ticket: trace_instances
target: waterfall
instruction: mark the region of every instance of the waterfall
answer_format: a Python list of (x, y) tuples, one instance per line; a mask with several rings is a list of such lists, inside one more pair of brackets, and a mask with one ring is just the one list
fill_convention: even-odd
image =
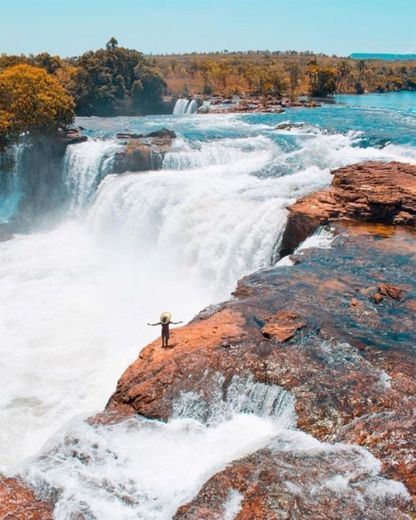
[(186, 109), (186, 114), (192, 114), (196, 113), (198, 106), (197, 101), (194, 99), (192, 99), (189, 103)]
[(66, 186), (69, 201), (70, 211), (74, 212), (80, 209), (85, 208), (98, 186), (99, 183), (106, 174), (110, 173), (115, 153), (123, 147), (114, 140), (91, 140), (84, 143), (72, 145), (68, 145), (64, 159), (64, 182)]
[(183, 99), (178, 99), (175, 104), (173, 111), (173, 115), (186, 115), (195, 114), (197, 110), (198, 106), (197, 101), (193, 98), (190, 102), (188, 99), (182, 98)]
[(183, 392), (173, 405), (173, 416), (177, 418), (188, 417), (213, 426), (231, 419), (236, 413), (253, 414), (259, 417), (268, 418), (278, 421), (281, 426), (292, 428), (296, 426), (295, 401), (293, 395), (277, 385), (271, 385), (255, 382), (252, 375), (246, 377), (234, 376), (224, 390), (225, 378), (221, 373), (211, 375), (207, 374), (203, 381), (204, 389), (208, 386), (207, 382), (210, 376), (210, 398), (206, 399), (202, 392)]
[[(85, 417), (103, 409), (121, 373), (138, 355), (140, 348), (156, 338), (157, 331), (145, 323), (155, 321), (163, 309), (170, 309), (178, 320), (188, 321), (205, 306), (227, 299), (240, 276), (271, 265), (275, 246), (285, 227), (288, 206), (300, 197), (331, 183), (330, 169), (368, 159), (416, 162), (415, 147), (401, 145), (394, 137), (395, 133), (411, 135), (415, 123), (391, 119), (392, 143), (382, 149), (362, 146), (353, 134), (337, 130), (343, 107), (329, 108), (301, 113), (310, 126), (324, 123), (335, 131), (309, 131), (306, 126), (289, 132), (274, 129), (274, 116), (258, 114), (249, 117), (233, 114), (198, 117), (86, 118), (81, 123), (93, 135), (113, 135), (121, 131), (145, 133), (167, 125), (179, 135), (164, 159), (162, 170), (112, 175), (112, 162), (119, 145), (114, 139), (96, 140), (69, 146), (65, 155), (46, 144), (36, 149), (14, 148), (15, 169), (0, 168), (1, 218), (10, 218), (22, 207), (30, 209), (29, 217), (60, 205), (62, 218), (40, 232), (16, 233), (13, 239), (0, 242), (0, 327), (3, 393), (0, 405), (3, 427), (0, 436), (0, 473), (10, 472), (19, 464), (25, 478), (39, 490), (51, 490), (56, 501), (55, 518), (65, 520), (80, 512), (89, 518), (163, 520), (172, 518), (178, 505), (195, 495), (204, 482), (227, 464), (264, 446), (283, 431), (289, 432), (285, 450), (307, 449), (311, 439), (291, 429), (293, 398), (281, 388), (258, 383), (239, 373), (227, 385), (212, 403), (204, 401), (202, 387), (178, 397), (174, 418), (165, 423), (134, 416), (124, 424), (93, 426), (75, 416)], [(179, 99), (175, 113), (186, 114), (196, 103)], [(238, 496), (230, 498), (230, 510), (238, 506)]]
[(22, 196), (22, 159), (24, 151), (24, 145), (20, 144), (12, 147), (1, 156), (0, 169), (0, 223), (6, 223), (17, 214)]

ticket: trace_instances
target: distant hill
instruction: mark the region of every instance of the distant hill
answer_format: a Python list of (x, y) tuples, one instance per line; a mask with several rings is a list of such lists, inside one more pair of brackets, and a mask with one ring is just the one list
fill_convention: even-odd
[(371, 53), (353, 53), (349, 56), (353, 59), (372, 60), (398, 61), (403, 61), (416, 60), (416, 54), (405, 54)]

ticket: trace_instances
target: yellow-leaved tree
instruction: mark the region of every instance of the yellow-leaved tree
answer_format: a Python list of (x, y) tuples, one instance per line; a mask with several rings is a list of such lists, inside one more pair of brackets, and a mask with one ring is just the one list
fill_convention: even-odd
[(55, 131), (60, 127), (64, 127), (70, 124), (74, 118), (74, 100), (66, 91), (57, 78), (48, 73), (43, 69), (24, 64), (20, 64), (5, 69), (0, 72), (0, 148), (13, 142), (23, 133), (27, 132), (32, 135), (50, 133)]

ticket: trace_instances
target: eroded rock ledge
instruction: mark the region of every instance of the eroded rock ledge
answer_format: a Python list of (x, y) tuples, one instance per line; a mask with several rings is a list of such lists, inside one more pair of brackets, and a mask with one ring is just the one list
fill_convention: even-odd
[(341, 168), (333, 172), (334, 176), (331, 187), (300, 199), (289, 209), (289, 215), (287, 227), (282, 240), (281, 249), (282, 256), (292, 253), (301, 242), (307, 237), (320, 225), (334, 221), (349, 221), (374, 222), (397, 225), (416, 225), (416, 166), (397, 162), (384, 163), (380, 162), (364, 162)]
[[(314, 249), (302, 251), (293, 256), (294, 266), (273, 268), (250, 275), (239, 282), (234, 299), (201, 313), (188, 325), (172, 332), (174, 348), (162, 351), (158, 340), (148, 346), (122, 376), (101, 420), (110, 420), (134, 413), (165, 420), (171, 416), (175, 400), (184, 392), (193, 391), (210, 403), (216, 374), (223, 374), (222, 390), (224, 394), (233, 376), (254, 377), (255, 381), (282, 386), (296, 397), (297, 427), (323, 441), (352, 443), (365, 447), (382, 462), (381, 475), (405, 484), (411, 494), (416, 495), (414, 449), (415, 363), (416, 255), (414, 227), (400, 224), (414, 224), (416, 203), (416, 167), (397, 163), (366, 163), (334, 171), (334, 183), (330, 189), (301, 200), (290, 209), (289, 223), (293, 215), (314, 219), (307, 233), (324, 223), (333, 222), (337, 235), (330, 249)], [(367, 511), (357, 509), (356, 498), (332, 490), (314, 498), (307, 486), (314, 478), (331, 479), (332, 458), (318, 460), (279, 454), (275, 447), (269, 447), (235, 463), (212, 478), (191, 503), (178, 511), (177, 518), (221, 518), (222, 498), (236, 489), (241, 496), (241, 508), (237, 520), (299, 518), (313, 504), (318, 518), (354, 518), (383, 518), (382, 509), (396, 518), (405, 518), (414, 508), (405, 498), (387, 494), (378, 499), (379, 506), (366, 504)], [(287, 480), (299, 483), (298, 492), (288, 492)], [(347, 488), (359, 485), (351, 476)], [(286, 480), (281, 478), (282, 464), (286, 469)], [(257, 499), (259, 503), (258, 512), (251, 506)]]

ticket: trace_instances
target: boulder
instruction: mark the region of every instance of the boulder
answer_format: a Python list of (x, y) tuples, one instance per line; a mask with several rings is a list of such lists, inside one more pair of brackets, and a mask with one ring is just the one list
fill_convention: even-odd
[(76, 144), (84, 142), (88, 140), (87, 136), (81, 133), (80, 129), (76, 128), (77, 129), (70, 129), (64, 130), (62, 129), (58, 131), (57, 139), (59, 143), (65, 146), (65, 147), (72, 144)]
[(304, 127), (304, 123), (300, 122), (298, 122), (292, 123), (288, 122), (286, 123), (282, 123), (278, 124), (275, 128), (277, 130), (290, 130)]
[(140, 171), (157, 170), (162, 168), (164, 155), (170, 150), (173, 140), (176, 136), (175, 132), (165, 128), (145, 135), (130, 133), (121, 133), (117, 134), (117, 138), (126, 140), (125, 146), (123, 150), (115, 154), (113, 165), (113, 169), (114, 173), (123, 173), (127, 171), (131, 171), (136, 172)]
[(280, 342), (284, 342), (292, 338), (298, 330), (306, 327), (306, 321), (296, 313), (292, 311), (280, 311), (275, 314), (267, 318), (266, 319), (266, 324), (262, 327), (261, 332), (263, 336), (269, 339), (275, 339)]

